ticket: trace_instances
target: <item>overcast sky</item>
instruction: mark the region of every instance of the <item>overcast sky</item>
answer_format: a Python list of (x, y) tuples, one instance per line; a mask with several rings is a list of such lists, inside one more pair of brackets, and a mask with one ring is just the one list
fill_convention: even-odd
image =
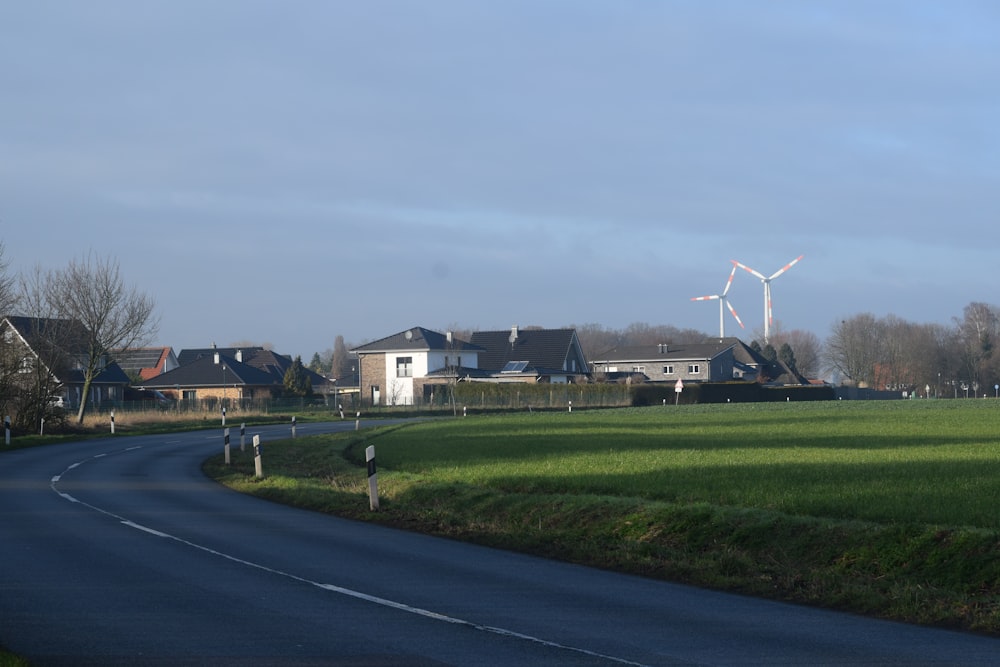
[[(721, 292), (735, 259), (768, 276), (801, 254), (804, 259), (773, 282), (774, 315), (784, 329), (808, 329), (824, 339), (835, 321), (861, 313), (948, 324), (970, 301), (1000, 302), (1000, 2), (961, 0), (517, 1), (65, 1), (33, 0), (0, 6), (0, 235), (13, 269), (60, 268), (91, 251), (118, 259), (126, 280), (155, 298), (162, 322), (156, 343), (180, 349), (251, 340), (303, 358), (332, 347), (335, 335), (357, 344), (416, 326), (487, 329), (596, 323), (615, 329), (639, 321), (718, 333), (718, 305), (689, 299)], [(763, 326), (762, 282), (740, 270), (728, 295), (748, 328), (742, 333), (727, 313), (726, 331), (748, 339)]]

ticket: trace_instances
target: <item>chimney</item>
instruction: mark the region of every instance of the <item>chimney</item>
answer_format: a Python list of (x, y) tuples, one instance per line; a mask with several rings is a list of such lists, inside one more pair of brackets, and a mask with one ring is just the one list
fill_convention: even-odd
[(243, 362), (243, 354), (242, 349), (238, 349), (236, 352), (235, 357), (236, 360), (241, 363)]
[(451, 331), (447, 331), (446, 334), (446, 340), (449, 345), (453, 342), (453, 334)]
[(518, 335), (518, 326), (516, 324), (512, 326), (509, 341), (513, 347), (517, 339)]
[(217, 351), (214, 354), (214, 364), (217, 365), (220, 363), (220, 355)]

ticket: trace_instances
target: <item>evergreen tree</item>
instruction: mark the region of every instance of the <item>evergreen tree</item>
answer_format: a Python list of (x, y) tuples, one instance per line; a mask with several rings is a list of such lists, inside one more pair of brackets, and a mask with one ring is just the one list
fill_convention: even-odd
[(296, 356), (292, 364), (286, 371), (283, 379), (284, 393), (288, 396), (302, 397), (312, 395), (312, 386), (306, 373), (300, 356)]
[(787, 343), (783, 343), (780, 348), (778, 354), (778, 358), (789, 368), (794, 371), (797, 370), (797, 364), (795, 356), (791, 346)]
[(308, 368), (313, 371), (322, 374), (325, 372), (325, 369), (320, 356), (318, 352), (315, 352), (309, 364)]

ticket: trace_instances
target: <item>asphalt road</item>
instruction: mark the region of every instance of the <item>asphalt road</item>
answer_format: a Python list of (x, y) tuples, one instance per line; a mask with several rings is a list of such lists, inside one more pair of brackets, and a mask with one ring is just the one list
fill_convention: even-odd
[[(200, 462), (223, 449), (220, 431), (109, 439), (0, 453), (0, 644), (41, 665), (1000, 665), (1000, 640), (886, 622), (651, 581), (296, 510), (235, 493), (202, 477)], [(349, 423), (299, 424), (299, 435), (354, 427)], [(287, 426), (253, 429), (263, 437), (266, 474), (266, 441), (288, 436)]]

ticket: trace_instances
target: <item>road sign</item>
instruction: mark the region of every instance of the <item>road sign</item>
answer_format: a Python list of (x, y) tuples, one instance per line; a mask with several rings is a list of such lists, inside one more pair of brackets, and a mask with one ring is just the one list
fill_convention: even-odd
[(681, 393), (684, 387), (682, 380), (679, 377), (675, 384), (675, 392), (680, 393)]

